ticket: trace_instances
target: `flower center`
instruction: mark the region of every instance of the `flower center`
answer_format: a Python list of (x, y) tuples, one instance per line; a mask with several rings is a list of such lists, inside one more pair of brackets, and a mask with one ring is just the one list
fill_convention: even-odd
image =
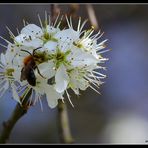
[(79, 48), (83, 48), (83, 45), (81, 43), (73, 42), (73, 46), (74, 45)]
[(57, 61), (64, 61), (65, 58), (64, 53), (60, 52), (62, 53), (58, 52), (55, 57)]
[(7, 76), (14, 76), (12, 74), (14, 71), (14, 69), (10, 68), (8, 69), (6, 69), (5, 74)]
[(50, 54), (50, 59), (53, 59), (55, 63), (56, 67), (56, 68), (60, 68), (59, 67), (61, 64), (68, 65), (70, 64), (68, 60), (67, 62), (67, 57), (70, 53), (70, 50), (65, 51), (67, 52), (63, 52), (58, 48), (57, 47), (56, 53), (55, 53), (51, 55)]
[(58, 40), (52, 36), (54, 35), (52, 34), (47, 33), (49, 32), (45, 32), (43, 36), (43, 39), (44, 43), (45, 43), (49, 41), (57, 42)]

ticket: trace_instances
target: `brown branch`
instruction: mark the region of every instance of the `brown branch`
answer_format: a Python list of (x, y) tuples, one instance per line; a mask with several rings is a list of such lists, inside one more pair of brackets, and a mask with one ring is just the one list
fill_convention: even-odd
[(70, 15), (68, 16), (76, 17), (76, 14), (79, 8), (79, 4), (74, 4), (74, 3), (70, 5), (70, 10), (68, 14)]
[(89, 19), (91, 23), (91, 25), (95, 28), (93, 29), (97, 30), (99, 29), (99, 25), (98, 24), (97, 19), (93, 6), (91, 4), (87, 4), (86, 7), (88, 13)]
[(73, 143), (74, 141), (71, 134), (69, 123), (68, 115), (67, 110), (66, 103), (63, 103), (62, 100), (59, 100), (58, 105), (58, 119), (59, 127), (60, 141), (63, 143)]
[(4, 122), (3, 123), (3, 129), (1, 134), (0, 135), (0, 143), (6, 143), (9, 138), (12, 131), (15, 125), (20, 118), (21, 118), (27, 113), (28, 107), (27, 105), (29, 97), (30, 97), (32, 91), (30, 88), (30, 90), (26, 96), (23, 103), (22, 104), (21, 106), (19, 103), (18, 103), (15, 108), (12, 114), (8, 120)]
[(57, 15), (60, 13), (60, 9), (58, 5), (59, 4), (51, 4), (51, 21), (54, 22), (54, 20), (55, 20)]

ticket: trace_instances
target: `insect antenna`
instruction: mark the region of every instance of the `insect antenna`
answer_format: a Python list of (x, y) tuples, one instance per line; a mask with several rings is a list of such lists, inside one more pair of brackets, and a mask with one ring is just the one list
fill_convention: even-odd
[(35, 53), (35, 51), (43, 47), (39, 47), (33, 50), (33, 56)]
[(21, 49), (21, 51), (22, 51), (26, 52), (32, 56), (32, 55), (29, 51)]
[(35, 54), (35, 51), (43, 47), (39, 47), (33, 50), (33, 54), (32, 55), (29, 51), (21, 49), (21, 51), (27, 52), (27, 53), (31, 55), (31, 56)]

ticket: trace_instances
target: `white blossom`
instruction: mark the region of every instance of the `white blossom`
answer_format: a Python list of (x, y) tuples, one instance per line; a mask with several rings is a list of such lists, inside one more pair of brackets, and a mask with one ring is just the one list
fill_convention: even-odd
[(1, 69), (0, 74), (0, 84), (1, 88), (0, 91), (4, 94), (6, 90), (10, 87), (12, 88), (13, 96), (18, 102), (23, 102), (27, 95), (30, 93), (29, 105), (33, 102), (34, 105), (38, 100), (41, 104), (42, 97), (46, 97), (47, 99), (48, 106), (52, 108), (56, 107), (58, 103), (58, 99), (62, 99), (64, 101), (63, 95), (66, 94), (72, 106), (74, 106), (71, 101), (68, 91), (71, 88), (76, 95), (80, 95), (80, 91), (85, 91), (89, 87), (95, 91), (99, 93), (98, 89), (102, 83), (102, 79), (106, 77), (105, 75), (100, 73), (98, 69), (105, 69), (100, 65), (108, 59), (102, 57), (102, 53), (106, 51), (102, 49), (106, 48), (105, 47), (106, 40), (98, 42), (102, 35), (100, 31), (96, 34), (94, 34), (94, 28), (92, 27), (87, 30), (83, 30), (86, 20), (81, 25), (81, 18), (79, 19), (77, 29), (74, 29), (71, 16), (69, 20), (66, 15), (67, 24), (68, 28), (60, 29), (60, 24), (62, 20), (62, 16), (58, 23), (59, 16), (54, 23), (51, 23), (50, 16), (47, 20), (47, 14), (45, 14), (45, 23), (42, 22), (40, 16), (38, 16), (40, 24), (40, 26), (33, 24), (28, 24), (23, 27), (18, 35), (15, 36), (8, 28), (8, 30), (14, 41), (13, 44), (2, 37), (8, 44), (6, 54), (1, 53), (0, 66)]
[(14, 83), (15, 79), (14, 80), (13, 74), (15, 70), (12, 66), (12, 63), (10, 63), (8, 53), (7, 55), (7, 51), (5, 54), (1, 53), (0, 58), (0, 96), (1, 98), (10, 87), (12, 90), (13, 98), (20, 103), (20, 101), (16, 91)]

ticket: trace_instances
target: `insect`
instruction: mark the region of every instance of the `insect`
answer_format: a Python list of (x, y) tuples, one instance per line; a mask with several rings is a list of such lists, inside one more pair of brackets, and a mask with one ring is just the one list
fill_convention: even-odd
[(40, 76), (44, 78), (44, 76), (42, 76), (36, 64), (35, 58), (36, 54), (35, 56), (35, 51), (39, 49), (40, 48), (42, 47), (37, 47), (39, 48), (34, 49), (32, 55), (29, 51), (25, 50), (20, 50), (26, 52), (29, 54), (27, 57), (24, 58), (23, 64), (24, 62), (24, 67), (22, 68), (21, 73), (20, 81), (27, 80), (30, 85), (32, 86), (36, 86), (36, 77), (34, 71), (36, 69)]

